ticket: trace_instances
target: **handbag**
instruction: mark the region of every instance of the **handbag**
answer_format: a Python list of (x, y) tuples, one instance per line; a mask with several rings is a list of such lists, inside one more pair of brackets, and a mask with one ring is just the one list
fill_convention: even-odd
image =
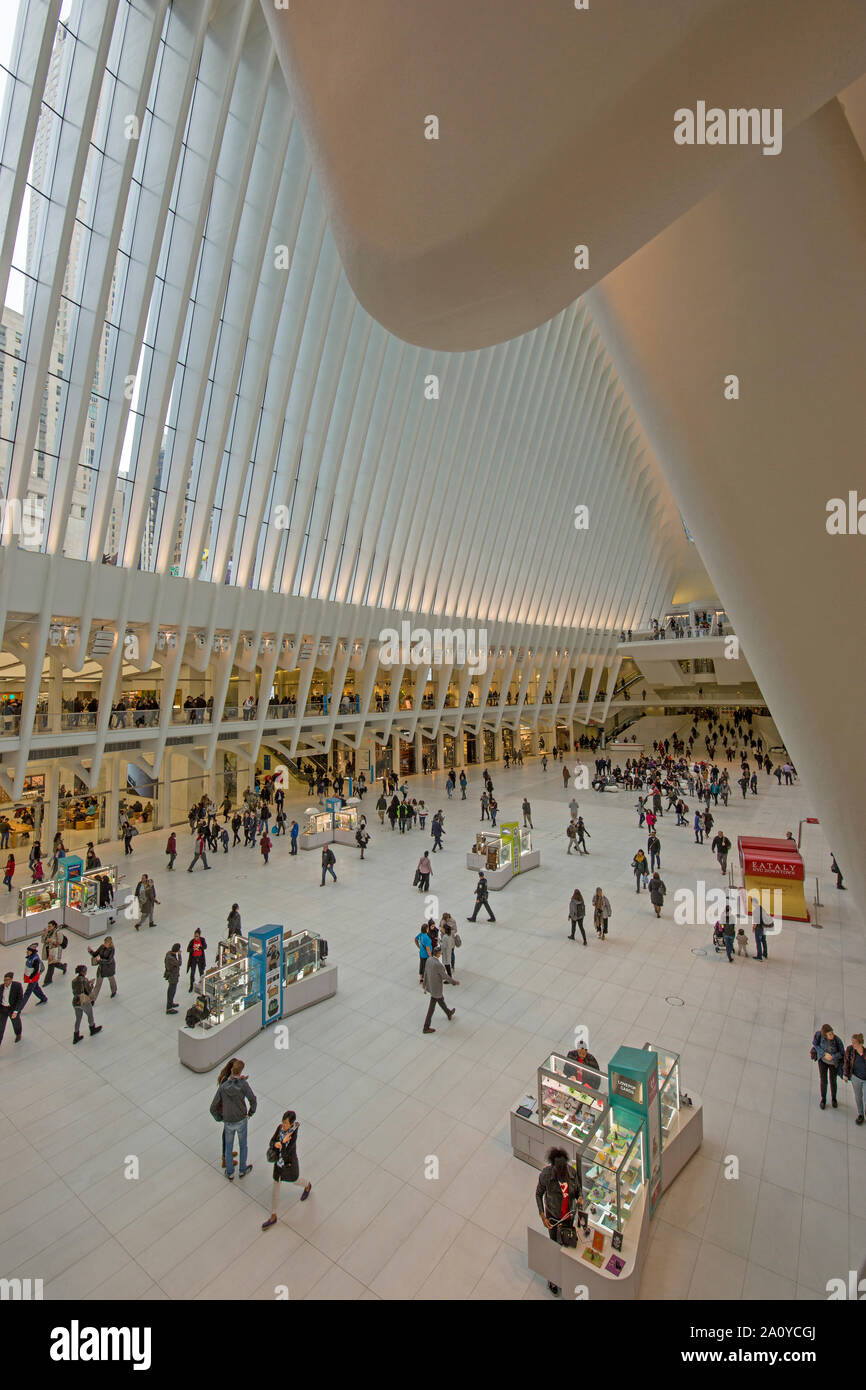
[(267, 1162), (273, 1164), (277, 1163), (280, 1157), (280, 1151), (275, 1148), (274, 1145), (269, 1145), (267, 1151), (266, 1156)]
[(453, 943), (455, 948), (460, 948), (462, 945), (462, 940), (459, 933), (455, 933)]
[(419, 884), (421, 876), (420, 870), (416, 869), (414, 877), (412, 887), (416, 886)]
[(558, 1242), (565, 1248), (573, 1248), (577, 1246), (577, 1232), (574, 1226), (560, 1225), (558, 1233)]

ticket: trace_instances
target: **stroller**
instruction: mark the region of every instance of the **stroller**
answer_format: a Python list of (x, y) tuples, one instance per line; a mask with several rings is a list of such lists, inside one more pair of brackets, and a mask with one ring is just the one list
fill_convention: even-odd
[(714, 925), (712, 939), (714, 951), (718, 953), (725, 951), (724, 942), (724, 934), (721, 922), (717, 920)]

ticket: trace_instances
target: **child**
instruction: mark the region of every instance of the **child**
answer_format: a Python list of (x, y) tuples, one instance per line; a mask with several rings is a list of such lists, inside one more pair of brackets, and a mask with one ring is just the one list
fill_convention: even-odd
[(745, 931), (742, 927), (738, 929), (737, 936), (737, 955), (748, 956), (747, 947), (747, 939)]

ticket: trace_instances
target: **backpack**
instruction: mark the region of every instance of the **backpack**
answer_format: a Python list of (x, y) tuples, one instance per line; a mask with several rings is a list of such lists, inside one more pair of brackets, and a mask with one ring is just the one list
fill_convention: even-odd
[(570, 823), (566, 831), (568, 838), (573, 839), (576, 834), (576, 827)]

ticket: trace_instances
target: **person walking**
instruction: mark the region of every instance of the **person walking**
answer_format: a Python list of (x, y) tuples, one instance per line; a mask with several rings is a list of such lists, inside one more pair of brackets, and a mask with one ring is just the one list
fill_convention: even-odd
[(337, 877), (334, 868), (336, 861), (335, 855), (329, 844), (322, 847), (322, 856), (321, 860), (322, 876), (320, 886), (326, 886), (326, 874), (330, 873), (335, 883), (337, 882)]
[(567, 766), (563, 762), (562, 773), (564, 790), (567, 790), (569, 781), (569, 771)]
[(365, 857), (365, 851), (370, 839), (370, 835), (366, 828), (366, 823), (362, 823), (356, 831), (355, 838), (360, 850), (360, 860), (363, 861)]
[(459, 777), (459, 782), (461, 789), (461, 800), (466, 800), (466, 792), (468, 781), (465, 772), (462, 768)]
[(141, 914), (140, 919), (135, 928), (137, 930), (147, 922), (149, 928), (155, 927), (154, 912), (155, 906), (161, 902), (156, 896), (154, 881), (148, 875), (143, 875), (142, 884), (138, 895)]
[(297, 855), (298, 851), (297, 845), (299, 830), (298, 822), (294, 819), (291, 824), (289, 833), (290, 839), (290, 855)]
[(69, 941), (56, 920), (51, 919), (43, 930), (41, 937), (41, 944), (44, 960), (48, 963), (44, 981), (45, 987), (51, 985), (55, 970), (59, 969), (65, 977), (68, 967), (62, 960), (62, 953)]
[(211, 867), (207, 861), (207, 857), (205, 851), (205, 841), (203, 831), (199, 830), (196, 835), (196, 843), (195, 853), (187, 872), (192, 873), (196, 863), (200, 858), (206, 871)]
[(12, 882), (15, 871), (16, 865), (14, 854), (10, 853), (7, 859), (4, 874), (3, 882), (9, 892), (12, 892)]
[(167, 867), (167, 871), (173, 871), (174, 866), (177, 856), (177, 842), (175, 832), (171, 831), (167, 840), (165, 852), (169, 861)]
[(825, 1023), (814, 1035), (810, 1052), (811, 1059), (818, 1062), (820, 1090), (820, 1109), (826, 1109), (827, 1084), (829, 1079), (832, 1108), (837, 1108), (837, 1081), (839, 1073), (844, 1070), (845, 1053), (842, 1043), (831, 1026)]
[(711, 847), (713, 851), (717, 856), (721, 872), (724, 875), (727, 871), (727, 859), (731, 846), (729, 838), (725, 835), (723, 831), (719, 830), (713, 840)]
[(542, 771), (546, 772), (548, 760), (546, 754), (543, 754), (541, 760)]
[(592, 901), (594, 924), (597, 935), (602, 940), (607, 936), (608, 922), (612, 914), (610, 902), (599, 885), (596, 890)]
[(380, 821), (380, 825), (384, 825), (384, 818), (388, 805), (387, 801), (383, 793), (378, 797), (375, 808), (378, 814)]
[(650, 899), (655, 911), (655, 916), (659, 919), (667, 890), (657, 870), (652, 875), (649, 886)]
[(164, 978), (167, 982), (166, 1005), (166, 1015), (178, 1013), (178, 1007), (175, 1003), (175, 997), (178, 985), (182, 959), (180, 942), (175, 942), (165, 956), (164, 961)]
[(523, 823), (524, 828), (528, 825), (532, 830), (533, 826), (531, 815), (531, 805), (527, 798), (524, 798), (522, 803)]
[(22, 985), (14, 979), (13, 972), (9, 971), (4, 975), (0, 991), (0, 1044), (2, 1044), (7, 1022), (11, 1022), (16, 1044), (21, 1040), (23, 1031), (20, 1015), (23, 1004), (23, 992)]
[(248, 1149), (248, 1120), (256, 1111), (257, 1099), (249, 1084), (247, 1077), (243, 1075), (244, 1065), (242, 1059), (234, 1059), (229, 1076), (219, 1086), (210, 1107), (210, 1112), (214, 1119), (223, 1124), (223, 1145), (225, 1161), (225, 1177), (232, 1182), (234, 1178), (234, 1140), (236, 1135), (239, 1143), (239, 1161), (238, 1176), (241, 1180), (254, 1166), (247, 1163)]
[(443, 984), (447, 977), (446, 970), (442, 963), (440, 949), (436, 946), (426, 961), (424, 972), (424, 985), (430, 999), (423, 1029), (423, 1033), (428, 1034), (436, 1031), (431, 1025), (434, 1010), (437, 1005), (445, 1012), (450, 1022), (457, 1010), (448, 1008), (444, 1001)]
[(567, 855), (571, 853), (575, 846), (576, 836), (576, 824), (574, 820), (571, 820), (567, 826), (566, 833), (568, 843), (567, 848)]
[[(559, 1232), (564, 1228), (573, 1229), (576, 1215), (583, 1204), (579, 1164), (570, 1165), (566, 1151), (554, 1146), (547, 1153), (547, 1166), (540, 1171), (535, 1194), (539, 1215), (552, 1241), (559, 1242)], [(560, 1287), (548, 1279), (548, 1287), (555, 1296), (560, 1293)]]
[(498, 803), (492, 793), (491, 793), (489, 797), (488, 809), (492, 827), (495, 828), (496, 826), (498, 810)]
[(632, 861), (632, 866), (635, 877), (636, 885), (636, 893), (640, 893), (641, 883), (646, 888), (649, 874), (648, 862), (643, 850), (639, 849)]
[(568, 913), (571, 930), (570, 931), (569, 940), (575, 940), (575, 929), (579, 929), (584, 945), (588, 944), (584, 928), (584, 920), (586, 908), (584, 899), (579, 888), (575, 888), (569, 902)]
[(269, 856), (272, 846), (272, 842), (267, 830), (265, 829), (260, 838), (259, 845), (265, 866), (268, 864)]
[(115, 948), (112, 938), (109, 936), (104, 939), (104, 943), (95, 949), (88, 948), (88, 953), (96, 963), (96, 977), (91, 994), (91, 1003), (95, 1003), (101, 990), (103, 980), (108, 979), (110, 986), (110, 994), (113, 999), (117, 993)]
[(444, 824), (442, 811), (438, 809), (431, 822), (431, 831), (434, 839), (434, 843), (430, 853), (443, 850), (442, 837), (444, 834)]
[(32, 994), (37, 995), (37, 1007), (48, 1002), (47, 998), (39, 984), (43, 963), (39, 956), (37, 943), (31, 943), (27, 948), (23, 977), (23, 981), (26, 986), (22, 1003), (22, 1011)]
[(77, 1044), (81, 1039), (80, 1025), (82, 1016), (86, 1017), (88, 1022), (90, 1035), (96, 1035), (102, 1031), (102, 1026), (95, 1024), (92, 1001), (94, 984), (87, 978), (87, 965), (77, 965), (71, 984), (75, 1022), (73, 1044)]
[(489, 920), (495, 922), (496, 919), (490, 907), (488, 899), (488, 882), (485, 873), (479, 870), (479, 875), (478, 882), (475, 889), (475, 896), (476, 900), (473, 914), (467, 918), (468, 921), (475, 922), (480, 908), (483, 905), (488, 915)]
[(242, 937), (242, 931), (241, 916), (239, 912), (239, 906), (236, 902), (231, 905), (230, 911), (227, 917), (227, 937), (230, 941), (233, 936)]
[(241, 843), (240, 836), (240, 831), (243, 825), (243, 818), (239, 810), (234, 812), (231, 821), (231, 828), (233, 836), (232, 843), (232, 848)]
[(431, 862), (426, 851), (424, 851), (419, 859), (416, 871), (416, 878), (419, 892), (425, 893), (429, 891), (429, 885), (432, 868)]
[(661, 867), (660, 862), (661, 843), (659, 838), (653, 831), (648, 838), (647, 843), (647, 851), (650, 857), (650, 872)]
[(200, 977), (204, 976), (206, 965), (206, 955), (207, 943), (200, 929), (196, 928), (193, 935), (188, 944), (187, 949), (188, 963), (187, 968), (190, 978), (189, 992), (193, 993), (196, 973), (198, 971)]
[[(271, 1139), (267, 1153), (267, 1160), (273, 1164), (273, 1186), (271, 1215), (262, 1225), (263, 1232), (277, 1223), (282, 1182), (297, 1184), (300, 1180), (300, 1171), (297, 1153), (297, 1144), (299, 1125), (295, 1111), (287, 1110), (284, 1114), (281, 1122)], [(307, 1180), (299, 1199), (304, 1202), (309, 1197), (313, 1184)]]
[[(864, 1050), (864, 1033), (856, 1033), (852, 1035), (851, 1043), (845, 1051), (843, 1070), (844, 1079), (851, 1082), (854, 1094), (857, 1113), (855, 1123), (861, 1126), (864, 1122), (864, 1099), (866, 1099), (866, 1050)], [(2, 1040), (2, 1020), (0, 1020), (0, 1040)]]
[(836, 884), (837, 890), (844, 890), (843, 876), (835, 857), (835, 853), (831, 852), (831, 871), (836, 877)]

